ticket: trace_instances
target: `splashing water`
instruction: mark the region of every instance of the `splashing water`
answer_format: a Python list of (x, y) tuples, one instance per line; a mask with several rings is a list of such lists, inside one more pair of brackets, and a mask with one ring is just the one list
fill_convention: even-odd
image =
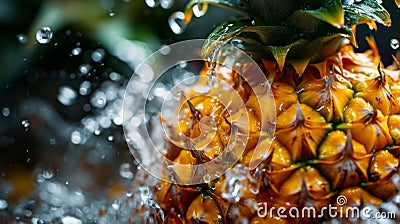
[(226, 174), (226, 179), (222, 187), (222, 197), (231, 201), (235, 202), (239, 202), (244, 192), (249, 192), (252, 194), (258, 194), (260, 185), (259, 181), (253, 176), (251, 174), (247, 167), (242, 164), (237, 164), (233, 169), (229, 170)]
[(40, 29), (39, 29), (36, 34), (36, 40), (41, 44), (46, 44), (50, 43), (51, 40), (53, 36), (53, 33), (50, 27), (44, 27)]

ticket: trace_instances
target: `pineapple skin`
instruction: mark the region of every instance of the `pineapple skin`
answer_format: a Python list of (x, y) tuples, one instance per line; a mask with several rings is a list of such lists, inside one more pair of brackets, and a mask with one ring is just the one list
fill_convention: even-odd
[[(346, 196), (347, 202), (343, 207), (353, 206), (361, 208), (367, 204), (378, 206), (383, 202), (391, 199), (399, 190), (400, 128), (400, 67), (397, 61), (390, 67), (382, 68), (379, 55), (374, 44), (370, 41), (372, 49), (363, 53), (354, 53), (351, 45), (346, 45), (335, 55), (317, 64), (309, 64), (300, 75), (293, 66), (286, 64), (281, 70), (276, 61), (265, 60), (260, 65), (271, 85), (276, 103), (276, 136), (266, 153), (267, 157), (256, 169), (249, 171), (245, 169), (253, 153), (254, 145), (260, 135), (258, 114), (260, 109), (245, 81), (238, 83), (237, 73), (232, 72), (229, 78), (220, 72), (220, 64), (215, 69), (217, 76), (226, 79), (237, 87), (238, 93), (246, 103), (250, 115), (252, 133), (245, 151), (238, 163), (218, 179), (207, 183), (194, 186), (183, 186), (160, 181), (154, 187), (155, 198), (165, 213), (164, 223), (307, 223), (318, 222), (331, 219), (321, 209), (330, 205), (338, 206), (339, 197)], [(209, 147), (216, 150), (203, 156), (210, 160), (214, 159), (226, 146), (223, 136), (228, 134), (229, 119), (221, 119), (227, 115), (211, 101), (196, 99), (191, 103), (202, 113), (211, 114), (219, 126), (219, 137), (210, 142)], [(169, 144), (166, 157), (180, 163), (198, 163), (199, 160), (185, 150)], [(318, 217), (288, 217), (288, 210), (294, 207), (300, 209), (311, 206), (315, 208)], [(269, 207), (285, 207), (287, 218), (280, 218), (275, 210), (262, 218), (257, 212), (263, 203), (267, 203)], [(234, 182), (233, 186), (238, 185), (240, 196), (233, 199), (224, 195), (232, 184), (227, 182), (243, 174), (243, 170), (248, 172), (243, 180)], [(197, 132), (193, 126), (180, 128), (188, 131), (189, 135)], [(186, 122), (194, 117), (186, 107)], [(200, 75), (206, 75), (209, 68), (205, 67)], [(213, 109), (218, 108), (217, 112), (211, 113)], [(242, 169), (237, 172), (238, 167)]]

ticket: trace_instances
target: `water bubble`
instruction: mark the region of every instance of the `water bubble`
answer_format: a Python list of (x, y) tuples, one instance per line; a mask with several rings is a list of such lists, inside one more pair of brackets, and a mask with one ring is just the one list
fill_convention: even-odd
[(192, 10), (194, 15), (197, 17), (201, 17), (205, 15), (208, 9), (208, 4), (197, 4), (195, 5), (194, 5)]
[(48, 44), (51, 40), (53, 36), (53, 32), (51, 31), (50, 27), (44, 27), (37, 31), (36, 36), (36, 40), (41, 44)]
[(187, 25), (185, 21), (185, 14), (183, 13), (184, 12), (178, 11), (174, 13), (169, 17), (168, 22), (171, 29), (175, 34), (179, 34), (183, 33)]
[(163, 9), (170, 9), (174, 4), (174, 0), (161, 0), (160, 4)]
[(55, 173), (51, 170), (44, 170), (41, 175), (42, 175), (42, 177), (46, 179), (50, 179), (53, 178), (54, 174)]
[(208, 87), (213, 87), (216, 83), (216, 76), (214, 75), (207, 75), (206, 80)]
[(50, 138), (49, 141), (50, 145), (54, 145), (52, 146), (56, 145), (56, 140), (54, 138)]
[(171, 50), (169, 46), (165, 45), (161, 46), (161, 47), (159, 51), (162, 55), (168, 55), (169, 54)]
[(81, 94), (83, 96), (89, 95), (91, 91), (91, 82), (87, 81), (83, 81), (80, 85), (79, 90), (79, 94)]
[(82, 50), (80, 47), (78, 47), (74, 48), (71, 52), (71, 53), (73, 56), (77, 56), (81, 54)]
[(18, 34), (16, 37), (19, 42), (19, 43), (23, 44), (27, 42), (27, 39), (25, 35), (23, 34)]
[(131, 165), (128, 163), (122, 163), (120, 166), (119, 173), (122, 178), (129, 179), (133, 179), (134, 175), (131, 169)]
[(187, 67), (187, 62), (183, 60), (181, 61), (179, 61), (179, 65), (182, 69), (183, 68)]
[(209, 183), (211, 180), (211, 176), (209, 174), (205, 174), (203, 177), (203, 179), (205, 183)]
[(111, 135), (107, 137), (107, 140), (111, 142), (114, 140), (114, 136)]
[(61, 219), (62, 223), (63, 224), (82, 224), (82, 221), (80, 219), (70, 216), (66, 216)]
[(107, 102), (105, 93), (101, 91), (97, 91), (92, 97), (90, 103), (91, 101), (91, 105), (98, 108), (104, 108)]
[(109, 78), (113, 81), (120, 81), (121, 79), (121, 75), (115, 72), (111, 72), (109, 75)]
[(111, 205), (114, 210), (118, 210), (119, 209), (119, 205), (116, 203), (114, 203)]
[(152, 8), (154, 8), (158, 6), (159, 4), (160, 6), (160, 1), (158, 0), (145, 0), (146, 5)]
[(2, 199), (0, 199), (0, 210), (3, 210), (7, 208), (8, 206), (8, 202), (6, 200)]
[(127, 191), (125, 194), (127, 198), (128, 196), (128, 198), (133, 196), (133, 192), (132, 191)]
[(77, 131), (73, 131), (71, 134), (71, 135), (70, 139), (73, 144), (78, 145), (84, 142), (84, 137), (81, 132), (76, 130)]
[(394, 38), (390, 40), (390, 44), (391, 48), (395, 50), (399, 48), (400, 44), (400, 41), (398, 39)]
[(31, 125), (29, 121), (26, 119), (24, 120), (22, 120), (21, 122), (22, 126), (26, 129), (24, 130), (27, 131)]
[(93, 51), (91, 55), (92, 60), (96, 62), (99, 62), (104, 59), (106, 51), (100, 48), (98, 49)]
[(59, 88), (59, 93), (57, 97), (58, 101), (65, 106), (69, 106), (72, 105), (77, 96), (77, 94), (75, 90), (74, 91), (71, 87), (65, 86), (63, 86)]
[(10, 116), (11, 111), (10, 110), (8, 107), (4, 107), (2, 110), (2, 113), (4, 117), (6, 117)]
[(79, 67), (79, 71), (83, 74), (85, 75), (88, 74), (92, 67), (90, 64), (83, 64)]

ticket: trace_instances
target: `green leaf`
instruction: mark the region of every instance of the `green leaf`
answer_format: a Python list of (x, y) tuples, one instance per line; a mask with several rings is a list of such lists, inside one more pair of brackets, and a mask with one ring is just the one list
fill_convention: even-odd
[(344, 15), (342, 5), (340, 0), (334, 0), (330, 1), (327, 1), (329, 2), (325, 5), (315, 10), (305, 10), (303, 11), (317, 18), (330, 24), (335, 27), (340, 28), (344, 26)]
[(391, 22), (390, 15), (380, 3), (376, 0), (364, 0), (360, 2), (344, 4), (343, 6), (345, 14), (346, 25), (350, 26), (359, 24), (368, 23), (372, 21), (382, 24), (386, 26), (390, 26)]
[(215, 49), (219, 48), (219, 46), (224, 44), (228, 42), (233, 39), (236, 36), (245, 28), (251, 25), (251, 21), (247, 19), (238, 19), (240, 20), (235, 20), (226, 22), (219, 25), (209, 36), (205, 42), (202, 48), (202, 52), (201, 52), (203, 56), (208, 57)]
[(287, 56), (289, 52), (293, 47), (297, 45), (301, 45), (304, 40), (299, 40), (297, 41), (285, 46), (268, 46), (268, 48), (272, 53), (274, 57), (277, 62), (280, 69), (281, 70), (283, 69), (286, 59)]

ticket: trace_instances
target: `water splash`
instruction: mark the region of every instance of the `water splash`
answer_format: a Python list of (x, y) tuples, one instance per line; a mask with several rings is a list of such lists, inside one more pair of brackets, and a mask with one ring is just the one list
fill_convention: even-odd
[(36, 36), (36, 40), (41, 44), (46, 44), (50, 43), (51, 40), (53, 36), (53, 33), (50, 27), (43, 27), (37, 31)]
[(237, 164), (233, 169), (229, 170), (226, 174), (226, 179), (222, 186), (222, 197), (230, 201), (239, 202), (242, 196), (246, 192), (253, 194), (258, 194), (260, 185), (259, 181), (251, 174), (247, 167), (242, 164)]

